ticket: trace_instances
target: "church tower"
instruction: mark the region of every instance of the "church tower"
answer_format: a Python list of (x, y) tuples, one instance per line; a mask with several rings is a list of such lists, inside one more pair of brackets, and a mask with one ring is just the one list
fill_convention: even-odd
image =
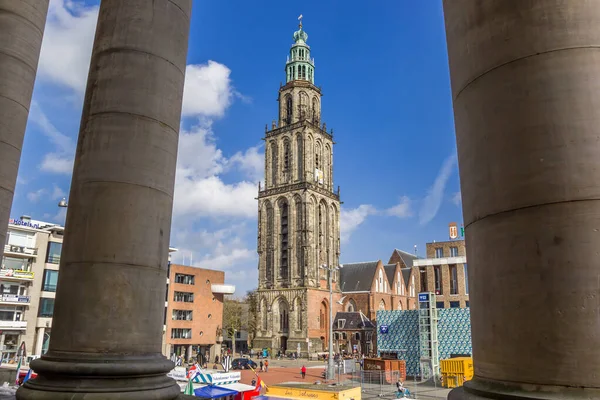
[[(253, 346), (291, 352), (300, 349), (301, 353), (320, 351), (326, 348), (328, 343), (329, 307), (328, 271), (320, 266), (339, 266), (340, 244), (340, 231), (339, 226), (340, 210), (339, 189), (334, 192), (333, 167), (333, 130), (327, 132), (325, 123), (321, 122), (321, 89), (315, 85), (315, 64), (307, 44), (308, 34), (303, 30), (301, 16), (298, 30), (293, 35), (293, 43), (285, 65), (286, 83), (280, 87), (278, 96), (279, 114), (278, 121), (265, 128), (265, 185), (259, 188), (258, 201), (258, 237), (257, 250), (259, 257), (258, 312), (257, 331)], [(334, 292), (334, 314), (339, 305), (335, 302), (340, 296), (337, 286), (338, 273), (334, 272), (332, 279)]]

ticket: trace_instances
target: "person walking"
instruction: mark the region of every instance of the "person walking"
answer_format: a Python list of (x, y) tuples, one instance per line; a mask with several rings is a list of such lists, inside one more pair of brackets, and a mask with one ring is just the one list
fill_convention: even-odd
[(301, 373), (302, 379), (305, 379), (306, 373), (306, 367), (303, 365), (301, 369)]
[(268, 372), (269, 362), (267, 359), (265, 362), (265, 372)]
[(260, 371), (263, 372), (264, 372), (264, 365), (262, 359), (259, 364), (260, 368)]

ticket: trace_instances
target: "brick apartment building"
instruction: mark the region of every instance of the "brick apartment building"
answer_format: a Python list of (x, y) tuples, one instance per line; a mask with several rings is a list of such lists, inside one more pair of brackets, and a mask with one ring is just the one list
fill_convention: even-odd
[(436, 293), (437, 308), (458, 308), (469, 307), (469, 291), (465, 245), (465, 240), (453, 240), (449, 241), (426, 243), (426, 250), (427, 258), (414, 260), (413, 264), (418, 273), (415, 274), (417, 292), (432, 292)]
[(223, 304), (224, 295), (233, 294), (235, 290), (234, 286), (224, 284), (225, 275), (223, 271), (212, 270), (174, 264), (170, 264), (168, 274), (165, 317), (165, 333), (163, 337), (163, 354), (170, 358), (181, 355), (186, 359), (198, 357), (207, 361), (211, 361), (221, 353)]

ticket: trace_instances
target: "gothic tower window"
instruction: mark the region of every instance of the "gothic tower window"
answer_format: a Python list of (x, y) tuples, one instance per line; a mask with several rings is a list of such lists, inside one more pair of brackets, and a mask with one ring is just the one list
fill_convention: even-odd
[(299, 135), (296, 137), (296, 141), (297, 169), (297, 179), (303, 179), (303, 161), (302, 141), (302, 137), (303, 136)]
[(297, 269), (298, 277), (302, 279), (304, 275), (304, 261), (302, 233), (303, 215), (302, 208), (303, 206), (301, 198), (298, 195), (295, 199), (296, 237), (296, 257)]
[(278, 158), (277, 150), (277, 146), (275, 142), (272, 142), (271, 147), (271, 177), (272, 185), (276, 185), (277, 183), (278, 167), (277, 168), (278, 163), (277, 156)]
[(288, 171), (289, 167), (290, 146), (289, 141), (286, 140), (284, 143), (284, 154), (283, 171), (286, 172)]
[(281, 225), (281, 250), (280, 271), (280, 275), (281, 279), (286, 280), (288, 279), (288, 205), (287, 201), (282, 201), (280, 205)]
[(295, 302), (296, 322), (296, 326), (298, 331), (302, 330), (302, 303), (300, 298), (298, 297)]
[(265, 278), (268, 284), (272, 283), (273, 279), (273, 261), (274, 241), (273, 243), (274, 220), (274, 216), (273, 207), (269, 201), (267, 204), (267, 238), (266, 261), (266, 265)]
[(261, 320), (262, 330), (267, 330), (267, 321), (268, 313), (266, 301), (263, 297), (263, 299), (261, 302), (261, 314), (262, 322)]
[(287, 124), (291, 124), (292, 122), (293, 105), (292, 96), (288, 94), (286, 97), (286, 112), (285, 123)]
[(302, 120), (306, 119), (308, 115), (309, 98), (305, 91), (303, 91), (299, 93), (299, 119)]
[(312, 99), (312, 111), (313, 117), (312, 119), (314, 124), (319, 124), (319, 119), (320, 119), (319, 115), (319, 111), (318, 100), (316, 96), (315, 95)]

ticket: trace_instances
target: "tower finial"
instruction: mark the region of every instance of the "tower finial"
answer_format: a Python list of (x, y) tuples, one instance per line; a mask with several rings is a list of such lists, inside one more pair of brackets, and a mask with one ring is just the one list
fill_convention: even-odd
[(303, 16), (301, 13), (299, 17), (298, 16), (299, 24), (299, 28), (302, 29), (302, 20)]

